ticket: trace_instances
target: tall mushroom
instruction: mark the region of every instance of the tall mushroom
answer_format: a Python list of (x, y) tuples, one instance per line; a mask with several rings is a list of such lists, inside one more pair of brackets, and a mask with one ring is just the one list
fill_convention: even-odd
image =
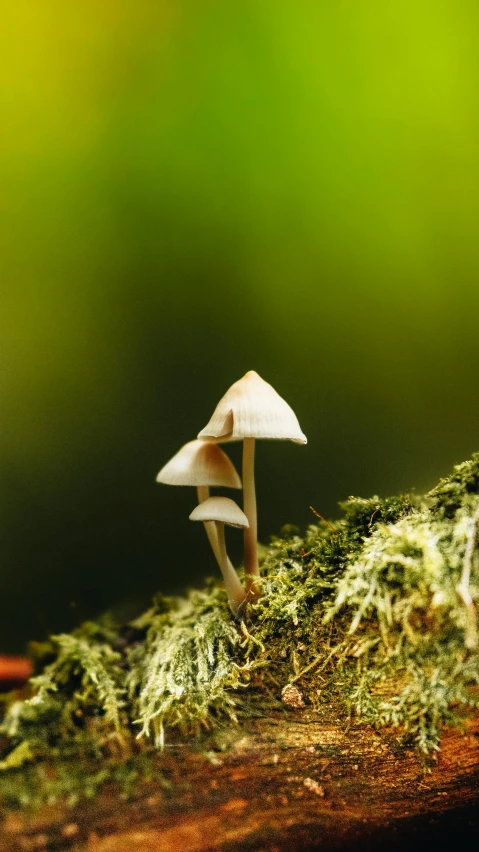
[[(216, 487), (241, 488), (241, 480), (233, 464), (226, 454), (214, 443), (210, 443), (199, 440), (193, 440), (182, 447), (158, 473), (156, 481), (163, 484), (189, 486), (196, 486), (199, 504), (210, 497), (209, 487)], [(219, 564), (219, 554), (215, 524), (206, 521), (204, 525), (214, 554)]]
[(198, 434), (198, 438), (223, 442), (243, 440), (243, 479), (244, 511), (250, 525), (244, 529), (244, 561), (247, 578), (247, 592), (254, 594), (254, 578), (259, 576), (259, 570), (257, 552), (257, 517), (254, 472), (255, 439), (276, 439), (289, 440), (301, 444), (307, 443), (307, 439), (301, 430), (296, 416), (290, 406), (278, 394), (271, 385), (266, 382), (254, 371), (249, 371), (238, 381), (234, 383), (219, 402), (207, 426)]
[(229, 605), (235, 617), (239, 615), (246, 602), (246, 593), (237, 575), (228, 558), (225, 544), (224, 527), (226, 525), (247, 529), (249, 524), (247, 518), (235, 502), (229, 498), (223, 497), (210, 497), (198, 505), (190, 515), (190, 520), (206, 523), (214, 522), (217, 536), (220, 569), (221, 569), (228, 598)]

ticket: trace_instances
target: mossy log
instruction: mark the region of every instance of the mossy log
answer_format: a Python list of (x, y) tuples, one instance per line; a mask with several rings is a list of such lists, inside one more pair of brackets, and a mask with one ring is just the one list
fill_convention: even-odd
[(342, 520), (310, 526), (303, 537), (288, 527), (262, 554), (261, 596), (239, 623), (232, 618), (224, 592), (213, 582), (183, 598), (156, 597), (152, 607), (128, 625), (116, 625), (108, 616), (56, 637), (36, 649), (36, 674), (20, 693), (6, 697), (0, 727), (0, 802), (7, 808), (0, 837), (0, 852), (43, 849), (106, 852), (204, 852), (215, 849), (224, 852), (365, 848), (436, 848), (440, 840), (478, 839), (479, 785), (479, 453), (423, 497), (348, 498)]
[(70, 809), (58, 804), (44, 807), (34, 815), (11, 812), (4, 819), (0, 837), (0, 852), (21, 852), (38, 849), (78, 852), (202, 852), (209, 850), (273, 852), (307, 850), (432, 848), (442, 841), (478, 840), (479, 832), (479, 716), (465, 719), (463, 728), (445, 730), (438, 759), (427, 773), (416, 752), (399, 744), (396, 731), (359, 725), (349, 727), (339, 708), (330, 706), (317, 713), (306, 709), (275, 710), (227, 733), (229, 742), (210, 751), (195, 749), (192, 745), (177, 741), (161, 755), (161, 770), (169, 786), (151, 782), (140, 785), (129, 801), (108, 787), (97, 798)]

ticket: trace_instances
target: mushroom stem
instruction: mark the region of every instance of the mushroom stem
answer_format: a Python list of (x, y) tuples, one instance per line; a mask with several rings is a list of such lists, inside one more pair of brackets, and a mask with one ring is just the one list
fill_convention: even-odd
[[(213, 521), (204, 521), (204, 527), (214, 554), (217, 561), (220, 566), (217, 536), (217, 532)], [(209, 486), (196, 486), (199, 505), (210, 497), (210, 491)]]
[[(214, 521), (204, 521), (204, 527), (210, 543), (215, 558), (221, 570), (222, 570), (221, 560), (218, 545), (217, 529)], [(200, 504), (210, 497), (210, 491), (209, 486), (197, 486), (198, 503)], [(227, 559), (229, 570), (236, 574), (232, 564), (228, 556)]]
[(254, 474), (255, 438), (245, 438), (243, 448), (243, 481), (244, 511), (249, 523), (249, 527), (244, 529), (244, 564), (246, 576), (246, 591), (251, 598), (257, 596), (254, 577), (259, 577), (259, 569), (257, 551), (257, 511)]
[(245, 605), (246, 597), (245, 591), (227, 555), (224, 531), (224, 523), (219, 521), (215, 522), (218, 550), (218, 562), (223, 576), (225, 588), (228, 598), (228, 602), (234, 616), (237, 617)]

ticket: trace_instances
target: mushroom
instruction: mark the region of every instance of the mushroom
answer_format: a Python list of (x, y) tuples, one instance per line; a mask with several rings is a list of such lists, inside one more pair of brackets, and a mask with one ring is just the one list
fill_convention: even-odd
[[(199, 504), (210, 497), (209, 486), (236, 488), (241, 488), (241, 480), (233, 464), (228, 457), (216, 444), (199, 440), (193, 440), (182, 447), (158, 473), (156, 481), (160, 483), (172, 485), (196, 486)], [(215, 527), (213, 523), (205, 522), (204, 526), (214, 554), (219, 564), (218, 544)]]
[(247, 517), (232, 499), (224, 497), (210, 497), (198, 505), (189, 516), (191, 520), (206, 523), (215, 522), (220, 568), (221, 569), (228, 598), (229, 605), (236, 618), (245, 605), (246, 593), (227, 555), (225, 541), (224, 529), (225, 525), (247, 529), (249, 525)]
[(301, 430), (296, 416), (285, 400), (280, 397), (271, 385), (266, 382), (254, 371), (249, 371), (238, 381), (234, 383), (219, 402), (208, 425), (198, 434), (198, 438), (223, 442), (243, 440), (243, 479), (244, 511), (250, 525), (244, 529), (244, 561), (247, 578), (247, 590), (250, 595), (255, 596), (254, 578), (259, 576), (259, 570), (257, 552), (257, 517), (254, 472), (255, 438), (289, 440), (301, 444), (307, 444), (307, 439)]

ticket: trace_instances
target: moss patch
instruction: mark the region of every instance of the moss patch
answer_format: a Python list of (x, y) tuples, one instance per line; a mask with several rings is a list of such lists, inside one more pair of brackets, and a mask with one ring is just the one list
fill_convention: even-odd
[(304, 536), (289, 526), (264, 551), (262, 562), (262, 596), (241, 624), (234, 623), (224, 594), (213, 581), (183, 598), (158, 597), (150, 610), (130, 624), (118, 627), (106, 617), (37, 647), (37, 672), (22, 696), (8, 696), (0, 729), (0, 796), (6, 804), (34, 804), (47, 797), (93, 795), (103, 783), (113, 780), (127, 784), (148, 773), (148, 755), (176, 736), (201, 741), (201, 732), (263, 710), (270, 701), (280, 701), (284, 686), (294, 685), (306, 703), (314, 707), (335, 696), (351, 714), (375, 726), (396, 725), (424, 755), (432, 755), (439, 747), (441, 726), (457, 721), (457, 708), (478, 705), (479, 663), (476, 604), (479, 593), (478, 523), (479, 519), (479, 457), (477, 453), (422, 499), (405, 495), (386, 499), (351, 498), (341, 505), (343, 518), (310, 526)]

